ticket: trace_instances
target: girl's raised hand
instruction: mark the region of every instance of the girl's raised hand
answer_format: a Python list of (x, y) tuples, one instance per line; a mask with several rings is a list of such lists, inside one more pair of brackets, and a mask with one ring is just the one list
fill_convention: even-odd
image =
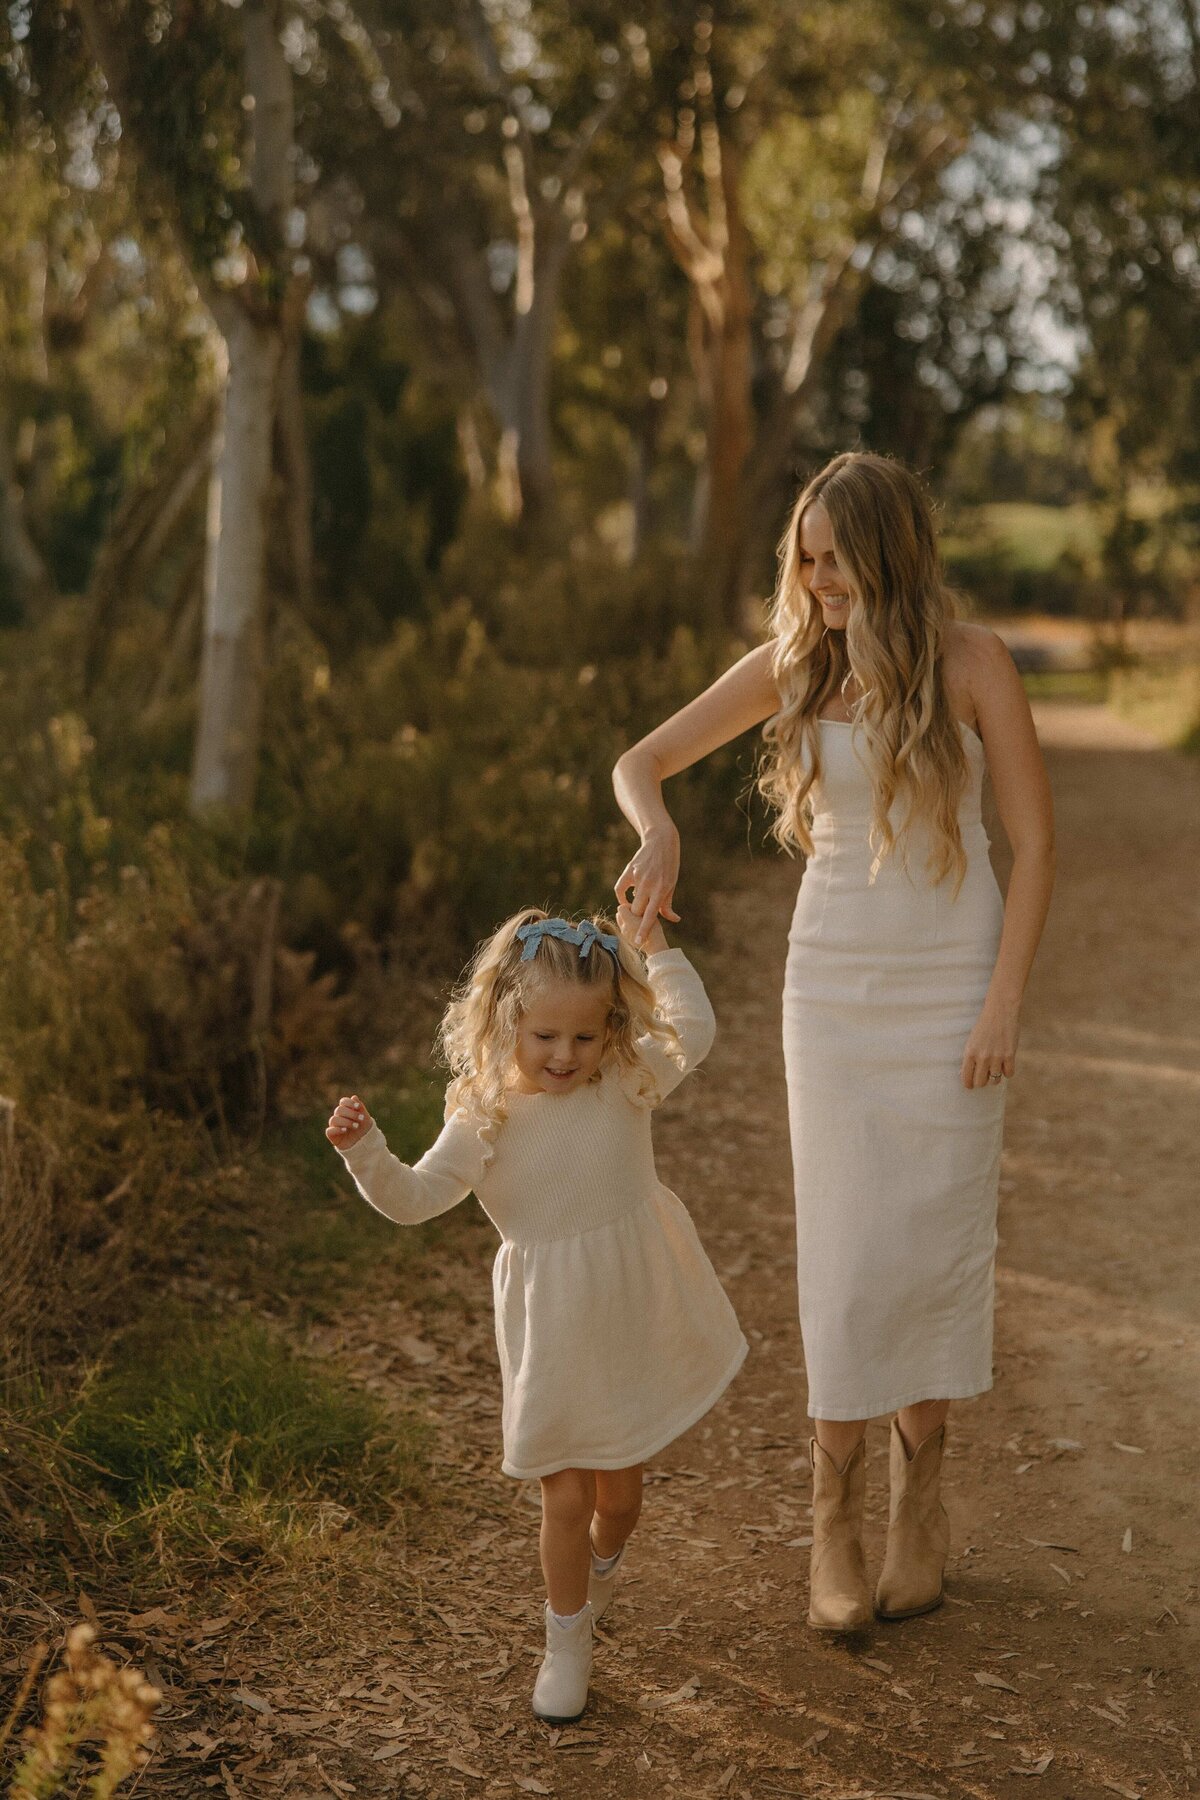
[(328, 1140), (341, 1152), (357, 1142), (375, 1122), (357, 1095), (341, 1097), (330, 1118), (325, 1134)]
[(629, 905), (622, 903), (617, 908), (617, 924), (623, 938), (644, 949), (647, 954), (654, 954), (669, 947), (660, 923), (656, 920), (647, 928), (645, 922)]

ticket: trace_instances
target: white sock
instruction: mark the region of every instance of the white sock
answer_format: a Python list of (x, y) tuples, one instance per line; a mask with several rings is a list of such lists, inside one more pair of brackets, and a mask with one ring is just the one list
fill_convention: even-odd
[(604, 1558), (599, 1557), (593, 1550), (591, 1556), (591, 1563), (593, 1572), (600, 1576), (606, 1576), (611, 1572), (622, 1554), (623, 1547), (611, 1556)]
[(588, 1603), (585, 1601), (585, 1605), (572, 1615), (560, 1615), (551, 1608), (549, 1610), (551, 1619), (562, 1629), (568, 1629), (575, 1625), (581, 1618)]

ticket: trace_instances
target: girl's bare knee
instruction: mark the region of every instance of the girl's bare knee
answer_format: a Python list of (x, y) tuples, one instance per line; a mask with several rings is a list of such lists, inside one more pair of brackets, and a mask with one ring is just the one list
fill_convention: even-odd
[(543, 1514), (564, 1529), (585, 1529), (596, 1505), (596, 1487), (594, 1474), (591, 1470), (565, 1469), (541, 1480)]
[(643, 1496), (642, 1473), (639, 1467), (635, 1472), (623, 1471), (597, 1476), (596, 1484), (595, 1515), (622, 1535), (628, 1535), (640, 1516)]

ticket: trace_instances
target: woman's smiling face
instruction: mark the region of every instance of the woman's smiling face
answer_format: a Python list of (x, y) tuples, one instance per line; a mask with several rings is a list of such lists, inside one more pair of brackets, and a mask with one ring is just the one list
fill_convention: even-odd
[(819, 501), (814, 501), (803, 513), (799, 527), (799, 564), (801, 579), (821, 608), (826, 628), (844, 629), (852, 601), (847, 580), (839, 569), (834, 549), (832, 528), (827, 512)]

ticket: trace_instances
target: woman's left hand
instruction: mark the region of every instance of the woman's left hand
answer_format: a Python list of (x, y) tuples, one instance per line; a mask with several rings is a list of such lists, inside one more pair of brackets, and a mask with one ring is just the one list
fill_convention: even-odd
[(1019, 1012), (1016, 1006), (987, 999), (966, 1044), (961, 1069), (962, 1085), (969, 1090), (1000, 1084), (1003, 1079), (1014, 1075), (1019, 1031)]

